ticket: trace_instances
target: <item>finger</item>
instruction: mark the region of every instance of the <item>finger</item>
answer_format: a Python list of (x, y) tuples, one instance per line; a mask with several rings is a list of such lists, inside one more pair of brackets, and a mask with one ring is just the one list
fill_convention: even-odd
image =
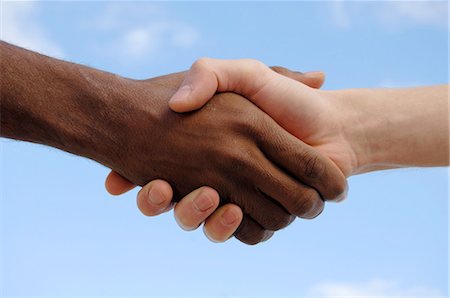
[(202, 187), (195, 190), (186, 196), (180, 201), (177, 204), (174, 209), (175, 218), (180, 227), (185, 230), (193, 230), (197, 228), (201, 223), (205, 221), (207, 217), (213, 213), (219, 205), (220, 199), (219, 194), (213, 189), (209, 187)]
[(105, 181), (105, 187), (108, 192), (112, 195), (120, 195), (127, 192), (132, 189), (136, 187), (133, 183), (129, 181), (116, 172), (115, 171), (111, 171), (108, 175)]
[[(249, 215), (264, 228), (268, 230), (278, 230), (271, 227), (266, 223), (275, 224), (279, 224), (278, 229), (283, 228), (290, 224), (297, 216), (303, 218), (314, 218), (322, 212), (324, 207), (324, 203), (319, 193), (313, 188), (304, 184), (268, 159), (260, 150), (252, 153), (254, 163), (248, 167), (254, 173), (258, 173), (250, 183), (257, 186), (257, 191), (260, 195), (257, 200), (243, 200), (237, 200), (244, 212)], [(284, 211), (280, 214), (274, 213), (278, 208)], [(270, 206), (264, 201), (270, 201), (276, 208)], [(261, 199), (260, 196), (266, 197), (266, 200)], [(280, 217), (285, 214), (287, 217)]]
[[(295, 216), (293, 216), (278, 202), (259, 189), (251, 187), (253, 188), (249, 191), (243, 191), (233, 194), (233, 202), (237, 203), (245, 214), (249, 215), (256, 222), (265, 230), (276, 231), (288, 226), (295, 218)], [(254, 181), (253, 185), (261, 184), (260, 178), (266, 176), (267, 183), (272, 183), (273, 177), (265, 172), (269, 169), (260, 167), (258, 170), (261, 172), (256, 181)], [(279, 194), (275, 193), (277, 196), (281, 196)], [(289, 197), (296, 197), (292, 195)]]
[(250, 245), (254, 245), (267, 240), (273, 236), (274, 232), (266, 230), (263, 228), (249, 216), (244, 215), (241, 223), (238, 228), (234, 233), (235, 237), (242, 242)]
[(204, 226), (204, 232), (207, 238), (214, 242), (224, 242), (230, 238), (237, 229), (241, 222), (243, 217), (243, 213), (241, 209), (237, 205), (233, 204), (227, 204), (220, 207), (210, 216), (206, 220)]
[(186, 112), (201, 108), (205, 103), (211, 99), (216, 92), (228, 91), (237, 93), (251, 99), (252, 95), (258, 92), (270, 79), (274, 72), (260, 61), (250, 59), (230, 60), (224, 60), (203, 58), (196, 61), (191, 67), (179, 89), (172, 97), (169, 102), (170, 108), (177, 112)]
[(272, 127), (268, 130), (275, 129), (268, 134), (276, 137), (269, 139), (264, 137), (260, 138), (260, 147), (269, 160), (280, 167), (286, 173), (288, 173), (296, 180), (314, 188), (319, 192), (323, 200), (338, 201), (346, 194), (347, 188), (347, 182), (344, 175), (334, 163), (329, 159), (310, 146), (297, 139), (272, 121), (267, 123)]
[(282, 75), (290, 78), (306, 85), (312, 88), (316, 88), (317, 89), (321, 88), (324, 83), (325, 79), (325, 73), (321, 71), (301, 72), (293, 71), (284, 67), (278, 66), (272, 66), (271, 69), (276, 72)]
[(166, 181), (162, 180), (154, 180), (142, 187), (137, 196), (137, 204), (139, 209), (144, 215), (149, 216), (154, 216), (169, 211), (173, 206), (172, 201), (173, 192), (171, 186)]
[[(278, 169), (275, 168), (271, 170), (276, 173), (269, 183), (264, 183), (261, 187), (261, 192), (280, 203), (289, 213), (304, 219), (311, 219), (316, 217), (322, 213), (325, 205), (319, 193), (313, 188), (307, 186), (293, 179)], [(291, 217), (289, 222), (288, 222), (283, 226), (285, 227), (291, 223), (295, 219)]]

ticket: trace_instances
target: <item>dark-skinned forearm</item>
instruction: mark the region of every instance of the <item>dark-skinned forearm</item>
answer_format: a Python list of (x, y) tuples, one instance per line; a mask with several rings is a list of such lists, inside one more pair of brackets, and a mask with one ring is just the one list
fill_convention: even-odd
[(120, 96), (125, 89), (121, 87), (127, 80), (118, 76), (83, 66), (47, 57), (0, 41), (0, 53), (1, 63), (0, 70), (1, 78), (0, 82), (1, 98), (1, 136), (4, 137), (52, 146), (75, 154), (93, 159), (107, 165), (111, 159), (120, 159), (119, 153), (115, 148), (127, 145), (120, 142), (118, 128), (123, 124), (124, 118), (122, 109), (126, 103), (116, 103), (127, 96)]

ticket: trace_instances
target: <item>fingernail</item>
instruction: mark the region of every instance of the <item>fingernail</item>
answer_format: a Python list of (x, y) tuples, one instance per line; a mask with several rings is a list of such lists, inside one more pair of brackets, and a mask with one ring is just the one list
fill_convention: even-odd
[(211, 208), (214, 204), (211, 198), (206, 194), (202, 192), (200, 192), (200, 193), (195, 199), (194, 197), (193, 204), (195, 209), (200, 212), (203, 212)]
[(225, 225), (227, 226), (231, 225), (237, 221), (238, 219), (237, 215), (233, 212), (229, 211), (231, 210), (227, 210), (222, 214), (221, 218), (221, 222)]
[(154, 188), (152, 188), (149, 193), (149, 197), (148, 198), (151, 204), (156, 205), (160, 205), (165, 202), (166, 199), (164, 195), (158, 190)]
[(186, 100), (192, 91), (192, 87), (189, 85), (185, 85), (181, 87), (180, 87), (176, 93), (171, 97), (170, 102), (178, 102)]

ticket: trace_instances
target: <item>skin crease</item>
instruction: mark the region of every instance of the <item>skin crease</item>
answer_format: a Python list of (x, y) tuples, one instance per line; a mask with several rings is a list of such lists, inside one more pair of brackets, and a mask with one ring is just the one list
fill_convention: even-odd
[[(212, 242), (223, 242), (230, 238), (239, 226), (243, 216), (242, 210), (235, 204), (226, 204), (217, 208), (220, 198), (217, 192), (212, 188), (205, 186), (190, 193), (177, 204), (173, 204), (171, 200), (172, 196), (172, 190), (169, 183), (159, 179), (144, 186), (139, 192), (137, 198), (138, 207), (145, 216), (155, 216), (171, 210), (175, 207), (174, 214), (177, 222), (181, 228), (188, 231), (196, 229), (201, 223), (205, 222), (204, 227), (205, 234)], [(282, 75), (314, 88), (319, 88), (323, 85), (325, 77), (322, 72), (309, 72), (307, 73), (295, 72), (280, 66), (270, 67), (274, 71)], [(105, 186), (109, 193), (113, 195), (120, 195), (132, 189), (136, 186), (112, 170), (105, 182)], [(207, 199), (210, 203), (210, 208), (203, 210), (198, 210), (194, 201), (202, 201)], [(157, 191), (149, 195), (152, 189)]]
[[(184, 79), (184, 72), (147, 80), (131, 80), (83, 66), (50, 58), (1, 42), (0, 49), (2, 58), (1, 71), (2, 75), (1, 136), (43, 144), (94, 160), (112, 169), (134, 184), (143, 185), (155, 179), (162, 179), (170, 182), (174, 202), (178, 201), (193, 190), (205, 185), (215, 188), (221, 199), (221, 204), (234, 203), (243, 210), (242, 222), (234, 235), (243, 242), (253, 244), (266, 240), (277, 230), (286, 226), (292, 222), (294, 215), (309, 218), (317, 216), (323, 209), (323, 199), (338, 199), (346, 189), (345, 177), (331, 160), (321, 155), (310, 146), (300, 141), (283, 129), (266, 114), (244, 98), (234, 93), (220, 93), (201, 110), (187, 114), (176, 114), (168, 108), (168, 101)], [(168, 195), (159, 190), (145, 188), (141, 191), (149, 190), (148, 196), (156, 197)], [(239, 217), (222, 216), (223, 221), (231, 222), (241, 221)], [(217, 205), (206, 206), (198, 202), (197, 207), (202, 210), (213, 210)], [(208, 198), (208, 194), (200, 191), (199, 196)]]
[[(233, 91), (243, 95), (255, 103), (295, 136), (313, 146), (332, 159), (347, 176), (370, 171), (408, 166), (448, 166), (448, 91), (447, 86), (438, 86), (403, 89), (361, 89), (334, 91), (314, 91), (272, 72), (263, 64), (255, 60), (221, 60), (204, 58), (194, 63), (182, 86), (170, 102), (171, 109), (182, 112), (198, 109), (217, 91)], [(217, 221), (214, 210), (209, 210), (205, 225), (206, 236), (214, 235), (221, 241), (225, 240), (231, 229), (217, 223), (209, 224), (213, 221)], [(192, 219), (192, 214), (180, 209), (175, 216), (187, 222)], [(162, 186), (164, 181), (156, 181), (154, 188)], [(231, 210), (238, 215), (238, 209)], [(197, 226), (202, 222), (196, 221)]]

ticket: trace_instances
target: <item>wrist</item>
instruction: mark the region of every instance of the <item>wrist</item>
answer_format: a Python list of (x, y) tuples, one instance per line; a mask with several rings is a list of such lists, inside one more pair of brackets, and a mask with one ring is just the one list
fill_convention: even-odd
[[(59, 89), (66, 90), (65, 102), (67, 113), (63, 115), (50, 117), (53, 123), (49, 124), (55, 132), (55, 143), (44, 141), (44, 143), (74, 154), (92, 159), (111, 168), (125, 159), (127, 152), (127, 138), (132, 130), (132, 126), (137, 116), (135, 101), (143, 99), (132, 88), (135, 81), (109, 73), (78, 65), (74, 65), (70, 75), (58, 83), (66, 85)], [(152, 124), (148, 120), (148, 125)]]
[(370, 90), (366, 89), (348, 89), (344, 90), (327, 91), (330, 103), (333, 107), (333, 111), (338, 117), (338, 123), (343, 141), (348, 148), (348, 154), (350, 162), (349, 175), (359, 174), (375, 170), (385, 167), (379, 163), (381, 160), (385, 160), (383, 148), (383, 133), (379, 130), (384, 120), (377, 111), (377, 103), (373, 101), (369, 102), (365, 97)]
[[(134, 137), (136, 133), (141, 130), (143, 125), (151, 130), (161, 121), (163, 104), (153, 92), (154, 88), (145, 82), (125, 78), (112, 74), (88, 69), (83, 75), (86, 86), (82, 88), (87, 92), (85, 99), (85, 121), (83, 133), (71, 137), (78, 146), (75, 154), (84, 156), (117, 170), (125, 166), (130, 150), (136, 150), (130, 147), (130, 139)], [(147, 135), (148, 142), (151, 143), (153, 137), (157, 134)]]
[(343, 135), (350, 145), (355, 155), (356, 165), (351, 173), (355, 174), (378, 170), (412, 166), (444, 166), (448, 164), (448, 138), (447, 86), (435, 86), (399, 89), (353, 89), (337, 91), (330, 91), (334, 99), (335, 111), (339, 114)]

